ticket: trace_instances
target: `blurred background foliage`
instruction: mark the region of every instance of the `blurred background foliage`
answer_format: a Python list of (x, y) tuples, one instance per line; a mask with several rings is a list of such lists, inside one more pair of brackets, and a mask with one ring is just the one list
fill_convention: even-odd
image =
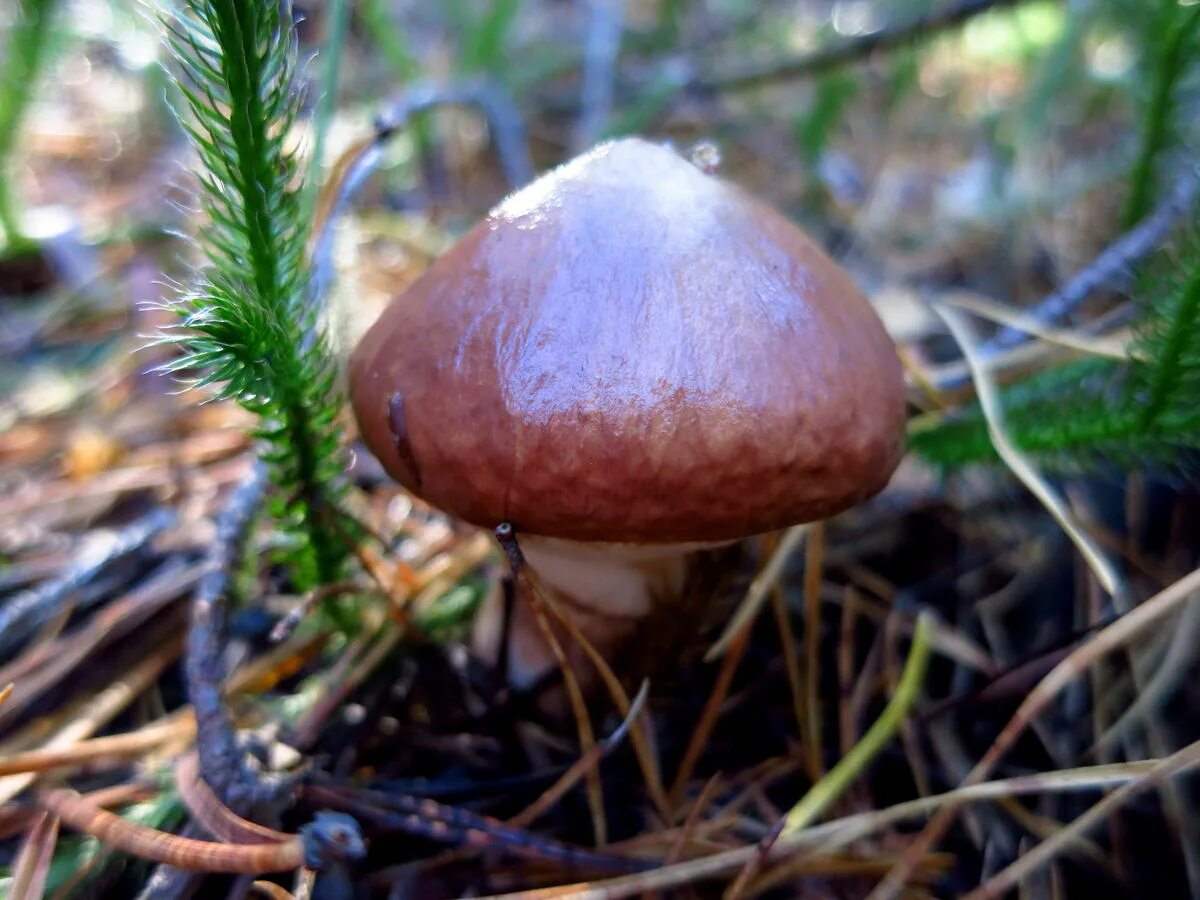
[[(378, 114), (415, 85), (478, 81), (508, 93), (521, 113), (537, 167), (547, 167), (602, 136), (638, 131), (687, 145), (709, 139), (722, 148), (726, 173), (802, 221), (841, 257), (875, 298), (900, 339), (914, 333), (918, 364), (937, 368), (951, 352), (920, 303), (959, 288), (1021, 307), (1061, 285), (1194, 171), (1199, 9), (1182, 0), (1030, 0), (1026, 2), (942, 3), (925, 0), (839, 0), (832, 2), (449, 0), (439, 3), (363, 1), (295, 4), (303, 45), (306, 113), (295, 124), (297, 146), (322, 156), (310, 189)], [(2, 13), (7, 52), (0, 101), (0, 217), (9, 258), (27, 255), (35, 240), (75, 234), (85, 246), (151, 230), (165, 235), (184, 224), (162, 200), (179, 178), (180, 131), (168, 113), (158, 30), (143, 9), (119, 0), (20, 0)], [(1179, 464), (1200, 439), (1195, 401), (1198, 255), (1187, 239), (1138, 267), (1139, 278), (1107, 283), (1058, 326), (1087, 328), (1100, 315), (1137, 333), (1127, 362), (1059, 359), (1007, 374), (1004, 402), (1016, 442), (1052, 462), (1071, 464), (1153, 458)], [(425, 111), (387, 147), (385, 160), (339, 235), (340, 295), (378, 303), (507, 190), (499, 168), (489, 156), (489, 125), (469, 108)], [(916, 452), (945, 468), (992, 459), (983, 419), (971, 404), (935, 397), (913, 427)], [(820, 54), (958, 7), (975, 7), (952, 27), (929, 27), (879, 51), (821, 61)], [(355, 335), (371, 313), (338, 309), (341, 322)], [(439, 227), (416, 238), (406, 232), (431, 221)], [(1059, 402), (1080, 417), (1047, 414)], [(594, 48), (606, 28), (612, 48)]]

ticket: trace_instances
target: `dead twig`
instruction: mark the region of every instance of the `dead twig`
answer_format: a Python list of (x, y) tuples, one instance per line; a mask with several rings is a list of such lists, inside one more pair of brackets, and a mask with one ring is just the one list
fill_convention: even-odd
[[(1038, 323), (1054, 323), (1064, 318), (1098, 290), (1126, 277), (1132, 266), (1156, 250), (1173, 226), (1192, 208), (1200, 194), (1200, 177), (1190, 166), (1182, 172), (1171, 190), (1145, 219), (1106, 248), (1100, 255), (1059, 290), (1040, 301), (1023, 314)], [(979, 347), (980, 356), (986, 360), (1028, 341), (1028, 334), (1020, 328), (1006, 327)], [(939, 387), (950, 387), (955, 385), (943, 384)]]
[(877, 51), (888, 50), (932, 37), (938, 33), (958, 26), (983, 13), (1016, 5), (1022, 0), (959, 0), (909, 20), (823, 48), (806, 55), (770, 61), (723, 72), (697, 76), (691, 85), (702, 91), (742, 90), (773, 82), (816, 75), (869, 56)]
[(137, 551), (177, 521), (177, 512), (167, 509), (156, 509), (141, 519), (120, 529), (98, 531), (88, 536), (79, 551), (77, 560), (58, 577), (48, 583), (14, 596), (0, 607), (0, 656), (6, 656), (44, 624), (61, 613), (73, 595), (116, 561)]
[(324, 806), (346, 811), (380, 828), (403, 831), (439, 841), (508, 852), (520, 856), (600, 869), (626, 871), (644, 869), (647, 863), (605, 853), (598, 853), (535, 835), (528, 831), (480, 814), (424, 798), (367, 790), (339, 789), (313, 786), (304, 788), (304, 796)]
[(529, 154), (525, 127), (519, 111), (507, 92), (495, 84), (473, 81), (464, 81), (445, 85), (426, 83), (415, 84), (376, 119), (373, 135), (360, 141), (343, 154), (334, 167), (334, 173), (318, 201), (311, 250), (313, 270), (310, 302), (319, 304), (331, 279), (332, 265), (331, 253), (333, 225), (378, 164), (387, 141), (411, 122), (414, 116), (442, 106), (474, 106), (482, 111), (490, 128), (497, 155), (510, 187), (517, 188), (531, 181), (535, 172)]
[(191, 871), (240, 874), (259, 874), (294, 870), (303, 867), (318, 869), (330, 864), (360, 857), (366, 851), (351, 820), (340, 814), (322, 813), (300, 834), (287, 836), (287, 841), (255, 844), (224, 844), (181, 837), (131, 822), (101, 808), (74, 790), (59, 788), (38, 794), (38, 803), (73, 828), (93, 836), (110, 846), (140, 858)]
[(266, 489), (267, 475), (265, 466), (257, 460), (231, 494), (217, 519), (217, 533), (208, 557), (208, 570), (201, 580), (193, 599), (185, 668), (189, 696), (196, 716), (197, 730), (196, 744), (202, 775), (225, 805), (240, 806), (245, 803), (277, 802), (279, 785), (262, 783), (246, 763), (244, 753), (237, 740), (234, 724), (224, 704), (225, 598), (231, 571), (240, 557), (245, 533)]

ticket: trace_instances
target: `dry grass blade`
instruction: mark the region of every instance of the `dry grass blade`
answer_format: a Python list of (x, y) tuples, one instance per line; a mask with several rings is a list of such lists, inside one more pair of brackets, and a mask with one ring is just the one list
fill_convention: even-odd
[(6, 728), (42, 695), (67, 680), (102, 649), (133, 633), (197, 583), (205, 570), (204, 563), (188, 566), (166, 566), (120, 597), (112, 601), (81, 626), (45, 644), (44, 658), (31, 665), (37, 654), (28, 652), (4, 668), (17, 683), (18, 691), (12, 703), (0, 712), (0, 728)]
[(786, 599), (781, 588), (777, 585), (771, 590), (771, 600), (776, 629), (780, 637), (782, 651), (792, 704), (792, 711), (796, 721), (797, 735), (803, 735), (805, 727), (804, 700), (804, 689), (797, 643)]
[[(580, 685), (563, 647), (549, 620), (548, 609), (552, 604), (549, 590), (544, 587), (535, 572), (526, 564), (511, 526), (502, 525), (497, 530), (497, 536), (508, 555), (518, 594), (526, 597), (538, 626), (562, 673), (564, 687), (575, 718), (580, 745), (584, 754), (588, 754), (596, 744), (594, 732)], [(594, 837), (597, 847), (607, 844), (607, 829), (602, 790), (598, 771), (591, 767), (586, 774), (588, 801), (592, 819)]]
[(691, 736), (678, 768), (674, 781), (668, 793), (668, 802), (671, 807), (677, 806), (697, 764), (703, 753), (721, 712), (721, 708), (727, 698), (732, 681), (748, 645), (754, 618), (750, 618), (744, 623), (742, 628), (735, 636), (721, 660), (721, 667)]
[(12, 900), (39, 900), (44, 894), (45, 886), (56, 846), (59, 829), (59, 817), (46, 813), (41, 816), (27, 835), (12, 870), (13, 879), (9, 895)]
[[(183, 642), (181, 636), (176, 636), (165, 643), (152, 649), (146, 657), (117, 681), (97, 693), (88, 704), (84, 714), (66, 724), (44, 745), (43, 750), (53, 751), (72, 746), (92, 735), (156, 682), (163, 671), (181, 655)], [(22, 792), (32, 784), (36, 776), (30, 772), (0, 778), (0, 806)]]
[(1163, 707), (1171, 693), (1179, 687), (1179, 683), (1191, 669), (1200, 649), (1200, 642), (1196, 639), (1200, 630), (1200, 604), (1188, 606), (1180, 617), (1167, 650), (1150, 679), (1138, 685), (1136, 697), (1127, 709), (1123, 711), (1118, 719), (1106, 728), (1088, 752), (1094, 758), (1100, 758), (1135, 726), (1151, 718), (1155, 712)]
[(100, 759), (123, 759), (136, 756), (169, 743), (188, 740), (195, 734), (194, 719), (188, 714), (177, 713), (164, 720), (131, 732), (80, 741), (69, 746), (40, 749), (0, 757), (0, 776), (38, 772), (73, 766)]
[(1033, 316), (1000, 303), (988, 300), (980, 295), (962, 292), (939, 295), (938, 301), (967, 311), (993, 322), (1016, 329), (1045, 341), (1092, 355), (1105, 357), (1119, 361), (1128, 361), (1130, 333), (1099, 337), (1080, 335), (1075, 332), (1048, 326)]
[(998, 454), (1013, 473), (1046, 508), (1071, 539), (1095, 574), (1102, 587), (1112, 596), (1124, 595), (1124, 585), (1115, 568), (1101, 549), (1074, 519), (1064, 501), (1009, 438), (1004, 426), (1003, 413), (995, 387), (977, 350), (977, 340), (960, 312), (935, 303), (933, 308), (944, 321), (962, 351), (971, 373), (982, 412), (987, 422), (989, 435)]
[[(1092, 790), (1134, 781), (1153, 769), (1160, 759), (1131, 763), (1080, 768), (970, 785), (947, 793), (913, 800), (880, 810), (869, 811), (830, 821), (793, 834), (783, 834), (771, 850), (770, 860), (784, 859), (799, 851), (816, 848), (822, 853), (830, 853), (898, 824), (958, 804), (1032, 794)], [(603, 880), (486, 897), (484, 900), (549, 900), (553, 898), (574, 898), (578, 900), (612, 900), (703, 881), (729, 874), (742, 868), (760, 852), (758, 845), (751, 845), (669, 865), (650, 871)]]
[(675, 840), (664, 859), (664, 865), (668, 866), (678, 862), (683, 855), (691, 837), (696, 830), (704, 813), (721, 782), (720, 774), (713, 776), (707, 781), (692, 804)]
[(1123, 805), (1139, 794), (1153, 789), (1171, 778), (1200, 766), (1200, 741), (1189, 745), (1157, 763), (1141, 777), (1122, 786), (1098, 802), (1085, 813), (965, 896), (962, 900), (989, 900), (1003, 896), (1038, 868), (1053, 860), (1055, 855), (1104, 821)]
[[(964, 784), (968, 786), (981, 782), (995, 767), (1029, 725), (1049, 704), (1060, 691), (1109, 652), (1127, 645), (1145, 629), (1169, 614), (1200, 590), (1199, 568), (1096, 633), (1074, 650), (1043, 678), (1022, 703), (985, 755), (965, 779)], [(903, 886), (913, 860), (921, 857), (942, 837), (953, 822), (958, 807), (952, 805), (940, 811), (913, 842), (901, 863), (875, 888), (870, 900), (881, 900), (895, 896)]]
[(806, 727), (802, 733), (805, 740), (805, 758), (810, 779), (815, 782), (823, 776), (821, 707), (820, 692), (821, 588), (824, 572), (825, 527), (821, 521), (810, 525), (804, 572), (805, 646), (805, 695)]
[(595, 769), (601, 759), (629, 733), (634, 729), (649, 693), (649, 681), (644, 681), (622, 723), (608, 738), (594, 746), (567, 769), (556, 781), (522, 812), (510, 818), (506, 824), (519, 829), (529, 826), (553, 807), (586, 773)]
[[(631, 711), (631, 703), (624, 688), (608, 663), (571, 619), (559, 607), (550, 594), (546, 593), (542, 597), (547, 600), (547, 607), (594, 666), (612, 701), (621, 715), (628, 718)], [(650, 737), (651, 732), (646, 715), (637, 718), (630, 733), (630, 739), (650, 797), (664, 823), (670, 821), (670, 809), (663, 786), (660, 769), (652, 748)]]
[(809, 524), (800, 524), (787, 529), (767, 562), (748, 588), (745, 596), (718, 639), (705, 654), (704, 661), (711, 662), (726, 651), (745, 623), (755, 618), (759, 609), (769, 596), (772, 589), (782, 575), (784, 567), (809, 530)]

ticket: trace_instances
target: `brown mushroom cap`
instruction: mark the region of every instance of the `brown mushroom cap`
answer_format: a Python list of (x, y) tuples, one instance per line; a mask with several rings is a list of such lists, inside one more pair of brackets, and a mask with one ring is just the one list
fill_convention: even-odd
[(353, 404), (365, 441), (395, 478), (430, 502), (479, 526), (511, 521), (520, 531), (580, 540), (649, 543), (732, 539), (838, 513), (884, 487), (903, 452), (903, 375), (893, 345), (871, 307), (846, 274), (792, 224), (766, 205), (688, 163), (671, 150), (639, 139), (624, 139), (599, 146), (510, 196), (424, 273), (375, 323), (352, 354), (350, 384)]

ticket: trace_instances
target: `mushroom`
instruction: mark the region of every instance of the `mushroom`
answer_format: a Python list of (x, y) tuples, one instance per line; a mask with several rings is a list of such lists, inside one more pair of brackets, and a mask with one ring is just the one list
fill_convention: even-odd
[[(678, 601), (698, 551), (840, 512), (883, 489), (902, 455), (905, 408), (902, 373), (895, 348), (869, 303), (842, 270), (784, 216), (666, 148), (634, 137), (602, 144), (510, 195), (388, 307), (351, 356), (350, 393), (364, 441), (394, 478), (431, 503), (478, 526), (512, 523), (527, 561), (597, 649), (612, 657), (626, 645), (656, 608)], [(509, 678), (528, 685), (554, 663), (520, 598), (510, 624)], [(496, 653), (502, 606), (492, 597), (476, 623), (475, 645)]]

